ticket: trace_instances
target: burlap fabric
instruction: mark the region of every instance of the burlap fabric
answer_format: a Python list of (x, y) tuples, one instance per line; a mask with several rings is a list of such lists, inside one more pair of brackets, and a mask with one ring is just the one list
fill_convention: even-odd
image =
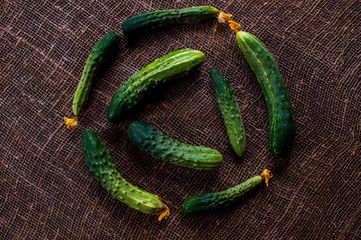
[[(361, 115), (361, 2), (356, 0), (308, 1), (124, 1), (14, 1), (2, 0), (0, 26), (0, 129), (1, 133), (0, 150), (0, 239), (339, 239), (361, 239), (361, 145), (360, 141)], [(196, 5), (212, 5), (233, 14), (244, 30), (251, 32), (264, 42), (278, 62), (295, 110), (297, 133), (292, 151), (284, 161), (273, 157), (268, 148), (268, 112), (260, 86), (236, 43), (235, 34), (229, 29), (213, 20), (200, 24), (175, 27), (150, 34), (130, 43), (122, 38), (117, 57), (99, 76), (94, 86), (86, 111), (80, 116), (81, 122), (75, 129), (67, 130), (62, 117), (71, 117), (73, 96), (88, 55), (97, 41), (109, 31), (121, 32), (121, 23), (129, 16), (160, 9), (182, 8)], [(157, 58), (184, 47), (203, 51), (206, 55), (206, 62), (197, 72), (183, 79), (172, 82), (157, 91), (138, 109), (132, 113), (119, 126), (111, 126), (106, 119), (107, 108), (116, 89), (134, 73)], [(159, 223), (155, 216), (137, 212), (111, 197), (93, 178), (84, 164), (81, 148), (81, 131), (87, 128), (94, 129), (108, 148), (115, 164), (121, 173), (130, 183), (162, 197), (171, 210), (171, 217)], [(208, 146), (218, 149), (224, 157), (223, 165), (216, 171), (198, 171), (171, 165), (143, 154), (127, 138), (127, 126), (134, 120), (146, 121), (177, 140), (191, 144)], [(272, 169), (275, 175), (269, 187), (262, 186), (236, 205), (221, 212), (193, 218), (187, 217), (182, 213), (181, 201), (193, 195), (226, 189), (262, 172), (266, 168)], [(238, 158), (231, 149), (221, 115), (215, 100), (213, 88), (208, 73), (211, 67), (216, 67), (225, 75), (234, 89), (242, 110), (247, 136), (246, 152), (243, 158)]]

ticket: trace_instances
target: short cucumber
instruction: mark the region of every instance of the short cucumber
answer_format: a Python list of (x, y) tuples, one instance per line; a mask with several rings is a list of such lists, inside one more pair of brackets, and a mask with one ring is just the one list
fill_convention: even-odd
[(131, 123), (128, 130), (128, 135), (131, 141), (141, 150), (154, 157), (169, 163), (200, 170), (212, 170), (220, 166), (222, 162), (222, 155), (217, 150), (210, 148), (199, 146), (193, 146), (184, 144), (174, 140), (173, 139), (144, 122), (137, 121)]
[(240, 184), (236, 186), (220, 192), (203, 194), (191, 197), (187, 199), (183, 202), (183, 210), (186, 215), (194, 215), (201, 214), (218, 210), (233, 203), (237, 199), (241, 198), (248, 192), (260, 184), (264, 178), (267, 185), (270, 178), (272, 178), (270, 171), (266, 169), (260, 176), (255, 176)]
[(109, 106), (107, 116), (109, 122), (115, 124), (120, 123), (123, 113), (138, 104), (149, 90), (169, 80), (185, 76), (193, 70), (200, 66), (204, 61), (205, 57), (203, 53), (199, 51), (188, 49), (184, 49), (166, 55), (158, 59), (133, 75), (119, 88), (113, 97)]
[(148, 214), (154, 214), (161, 215), (164, 211), (168, 209), (160, 200), (157, 196), (140, 189), (128, 183), (117, 170), (111, 159), (108, 151), (97, 135), (93, 130), (88, 129), (83, 131), (82, 136), (82, 147), (86, 165), (96, 180), (101, 183), (102, 187), (104, 188), (115, 198), (135, 209)]
[(245, 131), (243, 124), (241, 113), (236, 97), (232, 88), (222, 74), (216, 69), (212, 68), (210, 72), (211, 79), (212, 79), (215, 91), (217, 103), (222, 113), (224, 119), (224, 123), (228, 134), (231, 145), (234, 151), (238, 156), (242, 156), (244, 154), (245, 146), (246, 142)]
[(136, 37), (160, 28), (173, 25), (187, 23), (197, 23), (206, 20), (210, 19), (218, 14), (218, 9), (210, 6), (197, 6), (199, 7), (194, 7), (182, 9), (162, 10), (157, 11), (153, 12), (149, 12), (128, 18), (122, 24), (122, 28), (123, 32), (126, 37)]
[(94, 80), (98, 71), (102, 68), (104, 64), (114, 53), (117, 49), (120, 41), (120, 35), (114, 32), (110, 32), (100, 40), (94, 47), (89, 55), (84, 67), (82, 76), (74, 97), (73, 104), (73, 113), (76, 115), (80, 114), (84, 108), (88, 99)]
[(292, 105), (287, 89), (281, 75), (277, 64), (274, 58), (267, 48), (254, 36), (247, 32), (239, 31), (236, 36), (238, 44), (255, 74), (264, 94), (267, 103), (269, 114), (269, 120), (270, 124), (269, 129), (269, 146), (272, 154), (276, 156), (285, 156), (290, 151), (295, 135), (295, 122)]

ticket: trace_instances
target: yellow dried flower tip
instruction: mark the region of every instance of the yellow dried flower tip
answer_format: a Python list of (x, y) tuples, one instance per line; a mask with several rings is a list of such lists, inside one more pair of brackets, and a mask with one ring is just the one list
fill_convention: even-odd
[(69, 129), (76, 126), (78, 122), (78, 120), (75, 116), (75, 118), (64, 118), (65, 124), (66, 124), (68, 129)]
[(162, 203), (163, 205), (163, 209), (160, 211), (152, 214), (159, 215), (158, 220), (159, 221), (160, 221), (164, 218), (165, 220), (170, 214), (169, 208), (163, 203), (159, 195), (156, 195)]
[(221, 11), (220, 12), (218, 18), (218, 22), (221, 23), (225, 23), (231, 20), (232, 15), (230, 14), (226, 14), (225, 12)]
[(273, 177), (273, 175), (269, 173), (271, 173), (271, 171), (266, 169), (265, 169), (261, 175), (262, 176), (265, 178), (265, 182), (267, 187), (269, 186), (269, 179)]
[(238, 25), (238, 23), (231, 20), (229, 22), (228, 20), (229, 26), (230, 28), (236, 32), (239, 32), (241, 30), (240, 25), (239, 23)]

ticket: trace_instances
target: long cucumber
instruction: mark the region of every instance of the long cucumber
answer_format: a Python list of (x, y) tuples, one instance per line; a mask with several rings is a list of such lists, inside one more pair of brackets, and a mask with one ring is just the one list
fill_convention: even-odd
[(198, 6), (189, 8), (181, 9), (161, 10), (153, 12), (149, 12), (128, 18), (122, 24), (122, 29), (125, 36), (129, 38), (133, 37), (137, 37), (163, 27), (179, 24), (188, 23), (198, 23), (202, 21), (207, 20), (213, 17), (218, 14), (218, 9), (210, 6)]
[(82, 132), (82, 147), (86, 165), (96, 180), (101, 183), (102, 187), (106, 189), (113, 197), (128, 205), (130, 207), (144, 213), (159, 215), (159, 221), (163, 218), (169, 215), (168, 209), (157, 196), (140, 189), (128, 183), (117, 170), (111, 159), (108, 151), (97, 135), (93, 130), (89, 129)]
[(236, 34), (237, 41), (249, 64), (256, 75), (257, 79), (260, 84), (267, 103), (269, 114), (269, 146), (272, 154), (281, 157), (286, 155), (290, 150), (295, 137), (295, 122), (292, 104), (284, 82), (281, 75), (277, 64), (273, 56), (260, 40), (248, 32), (240, 31)]
[(215, 90), (216, 98), (219, 107), (222, 113), (223, 119), (224, 117), (224, 122), (231, 145), (234, 151), (238, 156), (242, 156), (244, 153), (246, 142), (245, 130), (243, 124), (241, 113), (236, 97), (232, 88), (222, 74), (216, 69), (212, 67), (210, 74), (213, 84)]
[(183, 212), (187, 215), (195, 215), (202, 214), (219, 210), (233, 203), (244, 196), (251, 190), (258, 186), (264, 178), (268, 187), (269, 178), (272, 178), (270, 171), (266, 169), (261, 175), (252, 177), (246, 181), (236, 186), (220, 192), (211, 193), (207, 193), (191, 197), (186, 199), (183, 203)]
[(92, 86), (96, 76), (100, 69), (104, 67), (104, 65), (108, 59), (112, 57), (117, 48), (120, 41), (120, 35), (114, 32), (110, 32), (100, 40), (94, 47), (89, 55), (84, 67), (82, 76), (76, 91), (73, 102), (73, 113), (76, 115), (80, 114), (84, 109), (88, 100)]
[(185, 167), (201, 170), (212, 170), (220, 166), (222, 162), (222, 155), (216, 150), (211, 148), (199, 146), (193, 146), (178, 142), (144, 122), (137, 121), (131, 123), (129, 127), (128, 134), (131, 141), (141, 150), (154, 157), (169, 163)]
[(119, 88), (113, 97), (109, 106), (107, 116), (109, 123), (118, 124), (121, 122), (124, 112), (132, 108), (138, 104), (151, 89), (170, 80), (185, 76), (198, 67), (204, 62), (205, 57), (203, 53), (197, 50), (183, 49), (166, 55), (156, 60), (133, 75)]

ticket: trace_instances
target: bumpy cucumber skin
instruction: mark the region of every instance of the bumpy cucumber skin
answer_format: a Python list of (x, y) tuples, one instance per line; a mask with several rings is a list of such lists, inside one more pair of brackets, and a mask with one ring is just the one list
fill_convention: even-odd
[(285, 156), (291, 149), (295, 136), (295, 122), (292, 104), (284, 82), (281, 75), (277, 64), (272, 55), (269, 51), (256, 37), (249, 33), (240, 31), (236, 35), (238, 44), (255, 74), (264, 94), (267, 103), (269, 114), (269, 120), (270, 124), (269, 129), (269, 146), (272, 154), (281, 157)]
[(222, 162), (222, 155), (217, 150), (210, 148), (199, 146), (193, 146), (184, 144), (174, 140), (158, 130), (144, 122), (137, 121), (131, 123), (128, 130), (128, 135), (130, 139), (139, 149), (152, 156), (172, 164), (199, 170), (212, 170), (220, 166)]
[(104, 145), (93, 130), (88, 129), (83, 131), (82, 136), (82, 147), (86, 165), (96, 180), (101, 183), (102, 187), (104, 188), (115, 198), (135, 209), (148, 214), (155, 213), (161, 211), (164, 206), (157, 196), (140, 189), (130, 184), (120, 175), (112, 161), (108, 151), (107, 150)]
[(183, 9), (162, 10), (158, 11), (141, 14), (127, 19), (122, 23), (122, 27), (123, 33), (127, 38), (136, 37), (145, 34), (157, 29), (168, 26), (185, 23), (198, 23), (210, 19), (218, 14), (218, 9), (210, 6), (200, 6), (198, 7), (194, 7)]
[(74, 97), (73, 104), (73, 113), (76, 115), (80, 114), (86, 105), (95, 77), (98, 72), (103, 66), (106, 61), (112, 56), (117, 49), (120, 41), (120, 35), (114, 32), (110, 32), (100, 40), (94, 47), (89, 55), (84, 67), (82, 76)]
[(236, 97), (232, 88), (222, 74), (216, 69), (212, 67), (210, 74), (213, 84), (215, 90), (216, 98), (219, 107), (222, 113), (223, 119), (224, 117), (224, 122), (231, 145), (234, 151), (238, 156), (242, 156), (244, 153), (246, 143), (245, 130), (243, 124), (241, 113)]
[(204, 62), (205, 57), (203, 53), (197, 50), (183, 49), (166, 55), (158, 59), (133, 75), (119, 88), (113, 97), (108, 110), (107, 116), (109, 123), (118, 124), (121, 122), (123, 112), (130, 109), (139, 103), (148, 91), (148, 90), (168, 81), (169, 80), (185, 76), (198, 67)]
[(260, 184), (262, 181), (262, 176), (256, 176), (247, 180), (247, 181), (236, 186), (220, 192), (203, 194), (191, 197), (187, 199), (183, 202), (183, 212), (187, 215), (191, 216), (201, 214), (218, 210), (233, 203), (235, 199), (239, 198), (245, 195), (249, 191)]

